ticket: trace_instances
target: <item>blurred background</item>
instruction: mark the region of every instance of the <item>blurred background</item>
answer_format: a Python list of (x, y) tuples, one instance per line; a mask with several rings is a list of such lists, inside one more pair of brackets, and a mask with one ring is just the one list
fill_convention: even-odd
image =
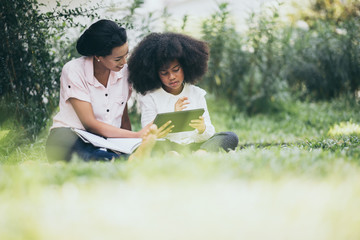
[[(360, 0), (252, 1), (172, 0), (110, 0), (98, 1), (0, 0), (0, 239), (12, 240), (27, 239), (245, 239), (360, 239), (359, 225), (360, 221), (360, 113), (359, 109), (360, 81)], [(239, 145), (235, 152), (206, 153), (202, 155), (191, 154), (183, 156), (153, 156), (143, 161), (83, 162), (74, 157), (71, 162), (48, 162), (45, 153), (45, 144), (52, 117), (58, 110), (60, 72), (66, 62), (79, 56), (75, 48), (76, 39), (91, 23), (104, 18), (111, 19), (128, 29), (130, 50), (145, 36), (151, 32), (171, 31), (188, 34), (206, 41), (211, 51), (208, 72), (197, 84), (207, 91), (206, 98), (212, 122), (217, 131), (234, 131), (239, 137)], [(134, 131), (141, 129), (135, 93), (129, 110)]]
[(3, 123), (12, 118), (26, 131), (26, 135), (33, 139), (43, 129), (57, 107), (60, 71), (63, 64), (67, 61), (78, 56), (74, 47), (77, 38), (85, 28), (98, 19), (103, 18), (113, 19), (128, 29), (131, 49), (144, 36), (152, 31), (170, 31), (186, 33), (207, 41), (211, 49), (211, 56), (208, 73), (199, 85), (215, 96), (225, 99), (239, 111), (254, 114), (281, 111), (285, 103), (296, 100), (329, 100), (341, 97), (357, 99), (360, 81), (359, 22), (359, 0), (312, 0), (299, 2), (285, 1), (229, 1), (225, 2), (196, 0), (184, 1), (135, 0), (131, 1), (69, 1), (27, 0), (6, 2), (2, 3), (2, 28), (6, 30), (1, 32), (1, 68), (0, 108), (3, 113), (0, 119)]

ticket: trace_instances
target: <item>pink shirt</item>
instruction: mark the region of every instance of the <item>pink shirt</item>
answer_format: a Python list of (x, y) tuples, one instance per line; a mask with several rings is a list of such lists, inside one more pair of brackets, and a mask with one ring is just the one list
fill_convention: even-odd
[(107, 87), (105, 87), (94, 77), (93, 62), (93, 57), (80, 57), (69, 62), (64, 65), (60, 80), (60, 99), (59, 106), (60, 110), (53, 119), (53, 124), (51, 128), (68, 127), (76, 128), (86, 130), (83, 126), (71, 104), (68, 100), (70, 98), (74, 98), (91, 103), (94, 113), (96, 119), (103, 122), (120, 128), (121, 126), (123, 112), (127, 101), (129, 99), (131, 92), (131, 85), (127, 82), (128, 74), (127, 64), (120, 72), (112, 72), (111, 70)]

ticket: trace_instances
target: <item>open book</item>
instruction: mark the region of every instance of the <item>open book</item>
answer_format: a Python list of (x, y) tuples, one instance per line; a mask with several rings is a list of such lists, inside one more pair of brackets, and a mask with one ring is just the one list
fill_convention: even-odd
[(85, 142), (90, 143), (95, 146), (97, 147), (104, 148), (111, 150), (115, 152), (119, 152), (129, 154), (136, 150), (137, 147), (141, 144), (142, 140), (141, 138), (105, 138), (91, 133), (83, 130), (73, 128), (72, 130)]

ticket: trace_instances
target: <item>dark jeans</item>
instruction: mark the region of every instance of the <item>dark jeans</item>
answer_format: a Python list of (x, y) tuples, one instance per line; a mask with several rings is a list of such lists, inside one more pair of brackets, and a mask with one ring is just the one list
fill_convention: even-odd
[(129, 156), (126, 154), (119, 155), (115, 153), (110, 151), (106, 151), (94, 146), (90, 143), (86, 143), (82, 140), (69, 128), (56, 128), (51, 130), (47, 140), (46, 147), (46, 151), (48, 159), (54, 161), (61, 160), (70, 161), (74, 153), (79, 157), (85, 161), (92, 161), (90, 160), (99, 161), (110, 161), (110, 160), (122, 157), (126, 158)]
[(211, 138), (204, 142), (198, 143), (193, 143), (185, 145), (178, 144), (167, 140), (165, 141), (159, 141), (156, 143), (154, 151), (162, 153), (164, 152), (173, 151), (184, 152), (189, 151), (187, 152), (195, 151), (201, 149), (205, 150), (209, 152), (218, 152), (222, 150), (228, 151), (233, 150), (237, 147), (239, 142), (238, 137), (235, 133), (231, 132), (220, 132), (215, 134)]

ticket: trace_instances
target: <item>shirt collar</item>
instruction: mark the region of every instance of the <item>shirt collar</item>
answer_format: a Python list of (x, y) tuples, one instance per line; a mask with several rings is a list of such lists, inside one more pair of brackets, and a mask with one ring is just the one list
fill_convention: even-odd
[[(87, 57), (85, 57), (85, 74), (87, 82), (92, 85), (96, 87), (102, 86), (102, 84), (96, 80), (96, 79), (94, 76), (93, 57), (91, 56)], [(125, 64), (123, 69), (118, 72), (110, 71), (109, 82), (110, 85), (114, 85), (115, 84), (120, 80), (127, 77), (127, 64)]]
[(93, 57), (91, 56), (87, 57), (85, 57), (85, 67), (84, 67), (86, 79), (89, 84), (92, 85), (97, 86), (95, 87), (102, 85), (95, 79), (94, 74), (93, 61)]

